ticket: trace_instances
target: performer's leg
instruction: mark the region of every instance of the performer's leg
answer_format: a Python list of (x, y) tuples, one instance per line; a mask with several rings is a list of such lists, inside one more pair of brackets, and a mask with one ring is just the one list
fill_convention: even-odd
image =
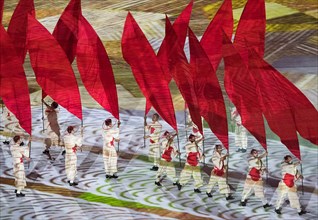
[(297, 189), (295, 185), (291, 188), (290, 187), (287, 193), (288, 197), (288, 198), (290, 202), (290, 206), (293, 208), (297, 209), (298, 212), (301, 212), (301, 208), (298, 195), (297, 194)]
[(217, 183), (217, 179), (218, 177), (212, 172), (211, 171), (211, 175), (209, 181), (209, 182), (206, 188), (207, 189), (206, 193), (207, 191), (207, 194), (211, 194), (212, 190), (216, 184)]
[(253, 180), (247, 179), (246, 180), (244, 186), (244, 188), (242, 194), (241, 203), (243, 206), (246, 205), (246, 201), (249, 196), (252, 192), (253, 188), (252, 182), (251, 181)]
[(278, 187), (277, 191), (278, 195), (276, 203), (276, 210), (282, 209), (281, 208), (281, 207), (285, 199), (285, 196), (287, 192), (286, 190), (289, 190), (286, 188), (288, 187), (283, 184), (285, 183), (280, 182), (278, 186)]
[(200, 166), (194, 166), (196, 167), (191, 167), (193, 168), (193, 172), (192, 173), (195, 183), (195, 189), (199, 189), (203, 184), (202, 177), (201, 178), (201, 173)]
[(190, 165), (186, 164), (180, 175), (179, 184), (182, 186), (186, 184), (190, 179), (192, 175), (192, 170)]

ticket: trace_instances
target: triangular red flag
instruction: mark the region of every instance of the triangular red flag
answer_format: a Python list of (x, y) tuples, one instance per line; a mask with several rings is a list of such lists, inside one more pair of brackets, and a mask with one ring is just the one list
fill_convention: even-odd
[(25, 131), (31, 135), (32, 126), (30, 98), (29, 93), (27, 81), (26, 77), (20, 57), (17, 56), (13, 41), (10, 38), (1, 23), (0, 28), (0, 92), (0, 96), (6, 106), (15, 116), (18, 120), (20, 125)]
[(221, 6), (207, 28), (202, 37), (200, 43), (203, 48), (208, 56), (212, 65), (214, 70), (217, 70), (219, 64), (222, 58), (222, 45), (223, 33), (222, 28), (230, 40), (232, 38), (233, 30), (233, 21), (232, 4), (232, 0), (225, 0)]
[(8, 28), (8, 33), (10, 37), (13, 41), (16, 49), (17, 54), (20, 58), (22, 63), (24, 63), (25, 58), (27, 50), (26, 47), (27, 30), (27, 26), (28, 14), (33, 15), (31, 16), (35, 17), (34, 0), (20, 0), (11, 18)]
[(67, 58), (62, 48), (46, 28), (39, 23), (34, 17), (28, 15), (28, 32), (27, 45), (30, 56), (31, 64), (35, 74), (38, 83), (47, 95), (48, 95), (55, 101), (80, 119), (82, 119), (82, 109), (79, 91), (76, 79), (70, 63)]
[(230, 99), (236, 107), (242, 119), (242, 123), (245, 128), (257, 139), (264, 149), (267, 149), (266, 141), (266, 137), (263, 117), (259, 99), (258, 96), (256, 83), (253, 78), (250, 74), (248, 68), (244, 63), (240, 55), (235, 48), (230, 40), (224, 32), (223, 37), (223, 45), (222, 49), (225, 66), (225, 74), (224, 81), (225, 89)]
[(76, 59), (81, 78), (84, 85), (88, 92), (101, 106), (112, 114), (115, 118), (119, 120), (119, 116), (118, 99), (115, 80), (111, 64), (108, 57), (107, 53), (102, 42), (95, 31), (86, 19), (81, 15), (80, 17), (78, 38)]
[(222, 143), (226, 149), (229, 149), (228, 136), (228, 125), (225, 105), (224, 100), (220, 86), (217, 78), (216, 73), (211, 64), (208, 57), (201, 46), (197, 38), (190, 28), (189, 29), (190, 58), (190, 63), (192, 67), (192, 75), (195, 93), (198, 100), (198, 104), (200, 111), (201, 116), (206, 120), (210, 127), (212, 131)]
[(66, 54), (70, 63), (72, 63), (73, 62), (76, 55), (76, 51), (78, 38), (78, 26), (79, 18), (82, 13), (81, 12), (81, 0), (71, 0), (65, 9), (57, 23), (55, 28), (53, 32), (53, 35), (58, 42), (61, 46)]
[(174, 109), (168, 83), (164, 77), (163, 72), (156, 56), (151, 46), (140, 28), (130, 13), (128, 13), (125, 23), (122, 40), (122, 53), (125, 60), (130, 65), (136, 81), (144, 95), (158, 113), (173, 129), (177, 130), (176, 117), (175, 119)]

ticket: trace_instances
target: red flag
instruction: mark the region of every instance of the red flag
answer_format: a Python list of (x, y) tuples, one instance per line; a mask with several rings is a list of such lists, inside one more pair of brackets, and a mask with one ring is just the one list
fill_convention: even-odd
[(222, 29), (224, 30), (228, 38), (231, 39), (233, 32), (233, 23), (232, 4), (232, 0), (224, 0), (224, 1), (206, 30), (203, 35), (200, 42), (201, 45), (205, 51), (209, 58), (214, 70), (217, 70), (219, 64), (222, 58), (222, 44), (223, 34)]
[(223, 33), (223, 48), (222, 48), (225, 66), (225, 75), (224, 79), (225, 89), (230, 99), (236, 107), (242, 119), (242, 123), (245, 128), (257, 139), (264, 149), (267, 149), (266, 142), (266, 137), (263, 117), (262, 115), (262, 111), (256, 88), (257, 88), (256, 83), (253, 78), (250, 74), (247, 67), (243, 62), (242, 58), (233, 45), (229, 38)]
[(197, 98), (194, 89), (194, 85), (192, 76), (191, 71), (191, 67), (188, 62), (185, 54), (183, 48), (181, 48), (181, 44), (178, 42), (178, 38), (167, 16), (166, 19), (166, 33), (165, 40), (162, 45), (163, 50), (169, 52), (167, 56), (169, 63), (169, 71), (171, 72), (172, 76), (176, 83), (180, 92), (188, 106), (190, 115), (193, 122), (198, 128), (198, 129), (203, 135), (203, 130), (201, 117)]
[(80, 96), (75, 76), (71, 66), (63, 50), (54, 38), (36, 19), (31, 16), (28, 16), (28, 30), (27, 47), (29, 51), (31, 63), (33, 69), (38, 83), (47, 95), (49, 95), (55, 101), (65, 108), (80, 119), (82, 119), (82, 109)]
[(107, 53), (102, 42), (95, 31), (86, 19), (82, 16), (80, 16), (79, 30), (77, 48), (77, 64), (80, 74), (83, 83), (89, 94), (105, 109), (110, 112), (113, 116), (119, 120), (119, 116), (118, 99), (115, 81), (111, 64), (108, 57)]
[[(282, 84), (280, 80), (276, 79), (276, 75), (280, 75), (276, 70), (262, 59), (256, 51), (252, 49), (253, 50), (249, 50), (249, 71), (252, 73), (254, 78), (257, 83), (258, 91), (262, 106), (262, 110), (272, 131), (280, 137), (281, 141), (296, 157), (300, 159), (300, 155), (299, 144), (293, 115), (291, 107), (288, 102), (288, 96), (293, 95), (288, 92), (288, 90), (282, 89)], [(296, 98), (295, 95), (291, 97)]]
[(292, 111), (296, 125), (296, 128), (300, 135), (314, 144), (318, 145), (318, 113), (316, 109), (303, 93), (293, 84), (289, 81), (281, 74), (276, 70), (275, 79), (280, 82), (281, 89), (283, 89), (287, 98), (289, 104), (292, 110)]
[(29, 93), (27, 81), (21, 60), (17, 55), (15, 49), (13, 42), (10, 38), (1, 23), (0, 28), (0, 92), (0, 96), (6, 106), (15, 116), (19, 121), (20, 126), (28, 133), (31, 135), (31, 129), (32, 131), (31, 122), (31, 110)]
[(31, 16), (35, 17), (35, 13), (34, 4), (33, 0), (20, 0), (11, 18), (8, 28), (8, 33), (13, 42), (16, 49), (17, 54), (20, 58), (22, 63), (24, 63), (24, 61), (26, 54), (27, 49), (26, 49), (27, 27), (27, 19), (28, 14), (33, 15)]
[(201, 116), (207, 121), (212, 131), (218, 138), (223, 144), (226, 149), (229, 149), (228, 136), (228, 127), (226, 111), (224, 100), (220, 86), (217, 78), (216, 73), (211, 64), (208, 57), (201, 46), (197, 38), (190, 28), (189, 29), (190, 59), (190, 63), (192, 67), (192, 75), (194, 86), (195, 93), (198, 100), (198, 104), (200, 111)]
[[(173, 24), (173, 28), (175, 31), (178, 37), (178, 41), (180, 44), (180, 48), (184, 48), (185, 41), (188, 27), (191, 15), (191, 13), (193, 5), (193, 1), (191, 1), (187, 6), (181, 13), (177, 18)], [(169, 71), (169, 65), (168, 52), (165, 47), (160, 46), (157, 56), (161, 65), (162, 70), (163, 69), (165, 77), (169, 84), (172, 78), (172, 77)], [(146, 100), (146, 114), (148, 113), (151, 107), (151, 105)], [(166, 44), (163, 42), (167, 39), (164, 38), (162, 44), (160, 45), (162, 45)]]
[(251, 48), (255, 50), (260, 57), (264, 57), (264, 49), (266, 25), (265, 4), (265, 0), (248, 0), (245, 6), (238, 25), (235, 36), (234, 44), (237, 50), (240, 54), (244, 61), (247, 65), (248, 59), (248, 50), (245, 43)]
[(78, 26), (79, 18), (81, 14), (81, 1), (79, 0), (71, 0), (67, 7), (65, 9), (57, 23), (57, 24), (53, 32), (53, 35), (58, 42), (61, 46), (66, 54), (68, 59), (71, 63), (73, 62), (76, 55), (76, 51), (78, 38)]
[(123, 57), (131, 67), (135, 78), (140, 88), (147, 100), (149, 100), (152, 105), (165, 121), (169, 124), (177, 131), (177, 127), (173, 104), (168, 84), (163, 75), (163, 72), (156, 56), (151, 46), (140, 28), (130, 13), (129, 12), (126, 18), (122, 40), (122, 49)]
[(4, 0), (0, 0), (0, 24), (2, 24), (3, 13), (4, 5)]

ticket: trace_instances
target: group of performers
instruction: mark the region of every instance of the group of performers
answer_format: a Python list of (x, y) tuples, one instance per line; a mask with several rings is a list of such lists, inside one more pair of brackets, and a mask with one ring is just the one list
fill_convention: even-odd
[[(147, 123), (145, 118), (144, 125), (149, 134), (144, 136), (145, 139), (149, 139), (149, 158), (153, 161), (153, 165), (150, 170), (157, 172), (155, 179), (155, 183), (158, 187), (162, 186), (161, 182), (167, 176), (180, 191), (193, 176), (194, 182), (194, 193), (201, 193), (200, 189), (203, 185), (203, 181), (201, 175), (200, 163), (204, 160), (205, 156), (202, 150), (202, 143), (204, 139), (202, 135), (197, 129), (193, 129), (185, 146), (186, 156), (186, 163), (178, 179), (174, 165), (173, 158), (179, 156), (180, 158), (180, 150), (175, 147), (174, 139), (178, 134), (165, 131), (162, 136), (162, 126), (159, 122), (159, 116), (156, 112), (152, 118), (152, 123)], [(50, 105), (44, 102), (47, 107), (45, 111), (48, 122), (46, 129), (45, 149), (43, 152), (50, 160), (54, 160), (49, 151), (51, 146), (64, 145), (65, 149), (62, 153), (65, 157), (65, 170), (69, 186), (75, 186), (79, 184), (76, 182), (77, 166), (77, 151), (81, 150), (82, 142), (82, 135), (75, 135), (75, 127), (71, 126), (67, 126), (67, 131), (62, 141), (57, 118), (58, 110), (58, 105), (55, 101)], [(281, 214), (281, 208), (287, 194), (291, 207), (297, 209), (299, 216), (307, 212), (301, 209), (297, 192), (296, 181), (303, 178), (297, 169), (299, 162), (293, 163), (291, 156), (286, 155), (282, 164), (282, 179), (278, 186), (278, 197), (275, 209), (276, 214)], [(248, 197), (254, 192), (256, 197), (262, 201), (264, 210), (272, 206), (267, 201), (264, 194), (262, 174), (267, 171), (261, 159), (267, 155), (267, 151), (261, 154), (255, 149), (251, 149), (250, 156), (248, 162), (249, 166), (240, 204), (242, 206), (246, 206)], [(115, 147), (115, 142), (119, 142), (119, 132), (120, 122), (113, 124), (112, 119), (106, 119), (103, 123), (102, 127), (103, 147), (103, 156), (106, 178), (118, 178), (117, 171), (117, 153)], [(211, 172), (209, 181), (206, 187), (206, 195), (212, 198), (212, 190), (216, 184), (218, 185), (220, 193), (225, 195), (226, 200), (233, 200), (227, 180), (227, 160), (228, 154), (221, 153), (224, 149), (221, 144), (215, 145), (213, 154), (211, 159), (214, 166)], [(26, 180), (24, 168), (24, 160), (30, 161), (29, 149), (30, 145), (22, 143), (22, 137), (16, 134), (11, 142), (11, 150), (13, 158), (13, 169), (15, 180), (16, 191), (15, 192), (17, 197), (25, 197), (22, 191), (26, 185)], [(235, 111), (232, 111), (232, 117), (239, 126), (241, 126), (240, 117)], [(243, 138), (244, 145), (240, 144), (240, 152), (246, 152), (247, 139)]]

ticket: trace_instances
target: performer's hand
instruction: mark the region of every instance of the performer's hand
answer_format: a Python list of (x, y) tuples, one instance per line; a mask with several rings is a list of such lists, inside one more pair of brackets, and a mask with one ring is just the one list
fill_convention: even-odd
[(31, 158), (27, 157), (25, 157), (26, 161), (29, 162), (31, 161)]
[(151, 136), (147, 135), (143, 137), (145, 138), (143, 139), (147, 139)]
[(117, 123), (117, 127), (119, 128), (121, 123), (119, 120)]
[(114, 139), (116, 143), (117, 142), (121, 142), (120, 141), (119, 137), (118, 139)]
[(304, 179), (303, 175), (299, 175), (298, 179)]

